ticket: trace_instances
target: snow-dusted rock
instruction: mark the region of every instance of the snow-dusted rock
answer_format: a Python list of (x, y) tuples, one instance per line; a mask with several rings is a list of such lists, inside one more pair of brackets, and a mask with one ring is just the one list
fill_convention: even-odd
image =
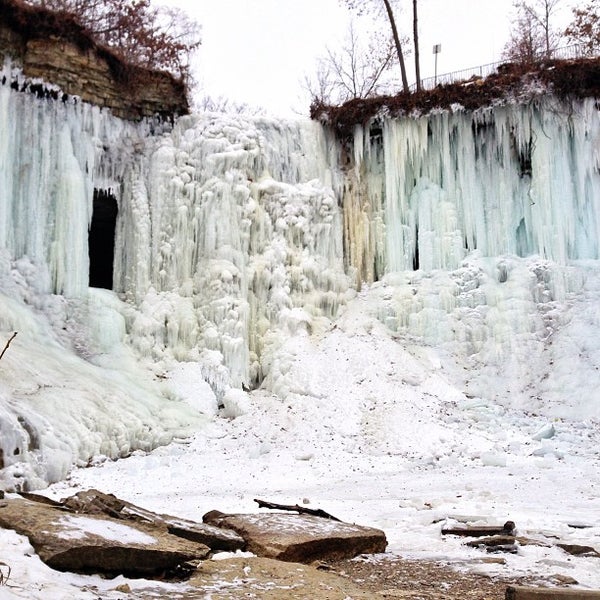
[(351, 524), (309, 515), (284, 513), (238, 514), (227, 515), (216, 511), (212, 511), (203, 516), (204, 521), (217, 526), (230, 528), (238, 532), (246, 541), (248, 550), (260, 556), (291, 562), (311, 563), (316, 560), (331, 560), (351, 558), (361, 554), (384, 553), (387, 543), (384, 532), (377, 529)]
[(105, 573), (113, 575), (121, 573), (146, 577), (175, 570), (187, 562), (205, 558), (211, 550), (207, 546), (182, 539), (155, 527), (133, 522), (124, 523), (106, 516), (101, 517), (75, 514), (60, 507), (17, 497), (11, 497), (0, 501), (0, 526), (26, 536), (43, 562), (56, 570), (91, 573)]
[(234, 551), (242, 549), (245, 545), (244, 539), (232, 530), (214, 526), (164, 514), (158, 514), (118, 498), (112, 494), (106, 494), (94, 489), (89, 489), (78, 493), (62, 501), (62, 505), (78, 513), (104, 515), (114, 518), (142, 523), (151, 524), (161, 530), (182, 538), (208, 546), (212, 551)]

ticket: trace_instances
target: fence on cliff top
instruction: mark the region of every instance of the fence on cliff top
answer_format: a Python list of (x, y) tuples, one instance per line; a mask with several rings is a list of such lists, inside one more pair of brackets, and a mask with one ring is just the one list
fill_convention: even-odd
[[(424, 90), (429, 90), (434, 88), (438, 85), (443, 85), (461, 81), (465, 81), (473, 77), (479, 77), (484, 78), (496, 72), (499, 66), (512, 62), (508, 60), (504, 60), (455, 71), (427, 78), (421, 80), (421, 88)], [(575, 44), (554, 49), (550, 53), (550, 59), (575, 59), (590, 56), (583, 45), (579, 44)], [(411, 93), (416, 90), (416, 84), (410, 86)], [(394, 86), (400, 87), (395, 81)]]

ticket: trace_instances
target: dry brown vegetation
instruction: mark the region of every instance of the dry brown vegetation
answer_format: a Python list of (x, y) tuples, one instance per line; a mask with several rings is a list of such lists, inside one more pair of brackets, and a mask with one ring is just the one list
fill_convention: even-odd
[(501, 66), (497, 72), (484, 79), (475, 79), (438, 86), (431, 90), (413, 93), (352, 100), (340, 106), (329, 106), (315, 102), (311, 107), (311, 117), (329, 125), (342, 140), (351, 136), (356, 125), (364, 124), (379, 114), (388, 114), (392, 116), (408, 115), (412, 113), (426, 114), (435, 109), (448, 109), (457, 104), (470, 111), (513, 99), (526, 101), (534, 96), (534, 89), (546, 90), (561, 98), (600, 97), (600, 57), (572, 60), (553, 60), (533, 65), (506, 64)]
[[(58, 38), (73, 44), (83, 51), (92, 50), (98, 57), (106, 62), (115, 80), (123, 84), (139, 85), (152, 78), (151, 74), (156, 70), (133, 64), (120, 55), (116, 50), (99, 43), (91, 32), (79, 22), (74, 15), (63, 12), (55, 12), (39, 6), (32, 6), (20, 0), (0, 0), (0, 12), (3, 22), (22, 39), (24, 44), (32, 40)], [(179, 86), (184, 96), (186, 87), (184, 81), (178, 80), (170, 73), (164, 73), (173, 80), (174, 86)]]

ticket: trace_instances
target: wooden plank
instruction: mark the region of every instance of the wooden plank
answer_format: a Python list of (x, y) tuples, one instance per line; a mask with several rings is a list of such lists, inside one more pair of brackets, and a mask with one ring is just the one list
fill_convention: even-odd
[(505, 600), (591, 600), (593, 599), (600, 600), (600, 590), (581, 590), (569, 588), (545, 588), (535, 587), (509, 586), (506, 591)]

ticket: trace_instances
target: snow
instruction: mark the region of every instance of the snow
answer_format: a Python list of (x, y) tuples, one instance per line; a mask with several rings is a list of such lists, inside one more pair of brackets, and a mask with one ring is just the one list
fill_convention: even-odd
[[(487, 382), (494, 395), (468, 397), (452, 379), (456, 369), (443, 350), (417, 343), (411, 335), (390, 332), (378, 319), (380, 286), (373, 286), (354, 299), (329, 331), (313, 336), (298, 331), (280, 350), (287, 392), (285, 397), (262, 390), (247, 395), (249, 408), (234, 419), (216, 418), (186, 444), (175, 444), (98, 467), (74, 471), (68, 480), (49, 489), (52, 497), (64, 497), (82, 488), (96, 487), (151, 509), (194, 519), (215, 508), (227, 512), (257, 512), (254, 497), (317, 507), (347, 521), (384, 529), (389, 539), (388, 551), (412, 558), (435, 558), (461, 567), (503, 575), (569, 575), (587, 587), (600, 587), (596, 558), (573, 558), (557, 548), (521, 547), (517, 555), (506, 555), (506, 566), (476, 563), (484, 554), (440, 533), (442, 526), (465, 519), (478, 524), (502, 524), (509, 519), (516, 521), (518, 533), (529, 537), (556, 536), (564, 542), (600, 547), (600, 524), (595, 506), (598, 497), (600, 425), (597, 403), (573, 393), (558, 407), (552, 403), (545, 406), (525, 397), (519, 403), (507, 387), (518, 382), (518, 373), (488, 374)], [(598, 336), (590, 330), (586, 339), (597, 350)], [(575, 392), (582, 374), (570, 371)], [(578, 415), (582, 403), (588, 404), (588, 417)], [(571, 527), (580, 523), (589, 527), (582, 530)], [(569, 353), (559, 360), (570, 361)]]
[[(384, 120), (356, 128), (353, 169), (343, 174), (344, 154), (327, 132), (312, 122), (204, 114), (180, 118), (170, 130), (155, 123), (130, 124), (70, 97), (66, 102), (41, 101), (3, 85), (0, 89), (0, 327), (3, 340), (19, 332), (0, 363), (0, 440), (3, 488), (46, 488), (55, 498), (92, 486), (158, 512), (198, 520), (209, 510), (257, 512), (254, 498), (319, 507), (344, 520), (385, 530), (393, 554), (442, 560), (495, 574), (570, 575), (585, 587), (600, 587), (596, 558), (570, 557), (555, 547), (523, 546), (502, 565), (478, 564), (482, 553), (440, 533), (443, 523), (463, 520), (494, 525), (514, 520), (520, 534), (600, 547), (598, 512), (600, 420), (600, 219), (600, 118), (592, 100), (563, 106), (540, 100), (471, 114), (461, 110), (412, 119)], [(22, 537), (1, 532), (0, 557), (10, 557), (11, 584), (0, 589), (9, 598), (115, 597), (114, 586), (94, 577), (55, 574), (40, 563)], [(88, 288), (86, 239), (94, 187), (112, 190), (119, 205), (113, 291)], [(148, 582), (133, 585), (176, 591), (176, 584)], [(2, 72), (9, 81), (21, 75), (7, 63)]]
[(157, 539), (137, 529), (122, 524), (109, 522), (78, 515), (65, 515), (59, 519), (59, 521), (52, 524), (57, 526), (63, 530), (58, 536), (67, 539), (84, 539), (88, 534), (98, 536), (107, 540), (127, 544), (153, 545), (157, 543)]

